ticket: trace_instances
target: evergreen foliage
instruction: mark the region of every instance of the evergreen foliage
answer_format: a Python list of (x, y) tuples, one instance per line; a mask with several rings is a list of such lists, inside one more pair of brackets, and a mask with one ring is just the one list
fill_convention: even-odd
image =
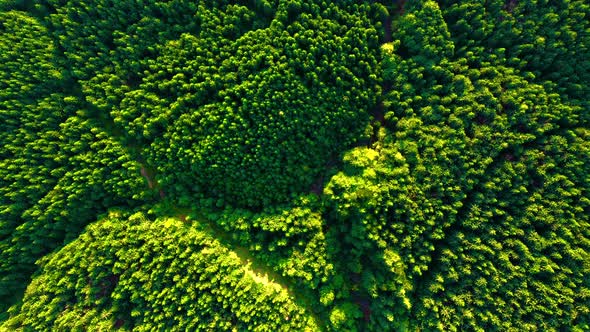
[[(588, 143), (587, 100), (575, 100), (576, 93), (564, 93), (564, 83), (539, 78), (538, 69), (506, 57), (507, 50), (486, 45), (494, 37), (468, 33), (456, 38), (457, 25), (465, 23), (453, 14), (461, 9), (478, 13), (476, 4), (452, 5), (444, 15), (434, 1), (407, 3), (404, 14), (397, 22), (398, 33), (392, 43), (384, 46), (384, 82), (392, 87), (384, 97), (385, 118), (381, 141), (370, 148), (358, 148), (346, 154), (344, 170), (332, 178), (325, 192), (333, 197), (335, 219), (348, 220), (346, 244), (358, 263), (349, 269), (373, 279), (364, 290), (374, 297), (373, 307), (375, 330), (403, 329), (452, 331), (457, 330), (587, 330), (590, 312), (584, 303), (589, 303), (588, 234)], [(483, 17), (475, 16), (470, 24), (485, 27), (489, 22)], [(519, 38), (511, 40), (512, 49), (519, 49)], [(511, 15), (505, 7), (502, 15)], [(572, 11), (581, 4), (572, 4)]]
[(289, 200), (291, 195), (306, 191), (328, 160), (356, 140), (368, 121), (368, 110), (377, 102), (378, 36), (370, 17), (372, 12), (368, 5), (285, 1), (271, 7), (251, 1), (226, 2), (213, 1), (194, 4), (189, 1), (177, 1), (169, 3), (152, 2), (145, 6), (140, 2), (130, 1), (117, 2), (101, 1), (72, 5), (51, 2), (57, 12), (50, 19), (68, 59), (74, 66), (73, 75), (78, 78), (87, 99), (103, 114), (107, 114), (124, 133), (129, 142), (140, 142), (143, 148), (140, 152), (157, 172), (158, 182), (174, 196), (194, 200), (205, 196), (223, 200), (230, 204), (255, 208)]
[(83, 330), (89, 327), (95, 330), (133, 330), (141, 331), (164, 330), (239, 330), (268, 331), (317, 330), (312, 317), (292, 301), (282, 286), (269, 281), (261, 282), (252, 270), (244, 266), (236, 254), (203, 231), (174, 219), (147, 220), (141, 213), (125, 218), (113, 211), (107, 218), (93, 224), (75, 240), (58, 251), (42, 260), (40, 273), (31, 283), (23, 300), (21, 313), (5, 324), (16, 330)]
[(21, 12), (0, 13), (4, 29), (0, 31), (1, 77), (2, 93), (0, 100), (2, 159), (0, 163), (0, 306), (4, 312), (10, 303), (22, 293), (34, 268), (35, 261), (63, 244), (64, 240), (74, 239), (86, 224), (111, 207), (118, 205), (133, 207), (145, 197), (143, 181), (139, 175), (139, 165), (130, 158), (122, 146), (93, 121), (82, 116), (87, 111), (78, 96), (66, 93), (73, 86), (54, 57), (55, 50), (46, 30), (36, 19)]
[(590, 331), (590, 5), (582, 0), (397, 1), (249, 0), (228, 1), (150, 0), (0, 0), (0, 331), (108, 330), (289, 331)]

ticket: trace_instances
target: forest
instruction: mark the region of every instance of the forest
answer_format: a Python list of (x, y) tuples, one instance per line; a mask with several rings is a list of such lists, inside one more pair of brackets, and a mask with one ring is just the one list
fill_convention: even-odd
[(399, 0), (395, 1), (309, 0), (0, 0), (0, 331), (590, 331), (590, 3), (585, 0)]

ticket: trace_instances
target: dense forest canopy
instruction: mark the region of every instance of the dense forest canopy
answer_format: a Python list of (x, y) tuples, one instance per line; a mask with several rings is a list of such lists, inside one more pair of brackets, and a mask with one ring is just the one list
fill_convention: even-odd
[(255, 0), (223, 1), (155, 0), (0, 0), (0, 331), (160, 330), (277, 331), (589, 331), (590, 325), (590, 6), (585, 0), (351, 1)]

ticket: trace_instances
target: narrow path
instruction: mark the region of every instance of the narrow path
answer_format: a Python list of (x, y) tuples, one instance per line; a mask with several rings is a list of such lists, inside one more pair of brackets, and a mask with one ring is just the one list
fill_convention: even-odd
[[(378, 140), (379, 129), (386, 126), (385, 115), (385, 107), (383, 101), (384, 98), (391, 89), (391, 83), (383, 81), (381, 87), (381, 96), (379, 101), (371, 111), (372, 120), (371, 121), (373, 132), (367, 145), (369, 147), (373, 146)], [(393, 16), (390, 15), (383, 19), (384, 32), (383, 43), (388, 43), (393, 41), (392, 32)], [(403, 11), (403, 5), (406, 1), (401, 1), (398, 5)]]
[(518, 4), (517, 0), (507, 0), (504, 5), (503, 8), (504, 9), (509, 13), (512, 13)]
[[(383, 102), (381, 99), (370, 112), (372, 117), (371, 122), (373, 130), (371, 137), (367, 140), (363, 140), (358, 142), (351, 147), (364, 146), (370, 147), (377, 142), (379, 128), (385, 126), (385, 112)], [(392, 33), (393, 16), (389, 15), (388, 17), (384, 18), (383, 22), (384, 32), (383, 43), (393, 42)], [(318, 196), (322, 196), (323, 192), (325, 176), (325, 172), (316, 178), (310, 187), (309, 192)], [(384, 96), (391, 90), (391, 84), (387, 82), (383, 82), (381, 95)], [(401, 0), (397, 5), (397, 14), (402, 15), (404, 10), (405, 0)], [(337, 157), (332, 157), (326, 166), (326, 170), (337, 164)]]
[(237, 255), (248, 274), (252, 276), (254, 280), (267, 284), (272, 283), (279, 285), (281, 289), (285, 290), (291, 295), (290, 287), (288, 287), (289, 281), (275, 271), (263, 264), (245, 247), (235, 243), (230, 234), (217, 225), (216, 223), (210, 220), (202, 214), (187, 208), (183, 209), (173, 208), (172, 217), (178, 219), (191, 225), (196, 225), (200, 230), (205, 232), (211, 237), (217, 240), (224, 246)]
[[(230, 233), (222, 228), (216, 223), (197, 211), (189, 209), (183, 209), (173, 208), (172, 213), (173, 217), (194, 225), (206, 233), (211, 237), (217, 240), (225, 247), (237, 255), (245, 271), (257, 282), (267, 285), (272, 284), (277, 286), (281, 289), (286, 292), (290, 299), (305, 310), (312, 318), (317, 326), (325, 330), (325, 320), (320, 318), (317, 312), (313, 311), (314, 304), (312, 299), (316, 298), (309, 289), (302, 289), (297, 286), (293, 280), (283, 276), (273, 269), (260, 259), (246, 247), (237, 243), (232, 237)], [(191, 220), (186, 220), (189, 215)]]
[(385, 31), (384, 39), (384, 43), (392, 42), (393, 41), (392, 36), (392, 20), (391, 16), (388, 16), (388, 17), (384, 19), (383, 24)]
[[(281, 289), (287, 293), (288, 297), (307, 312), (313, 320), (316, 326), (324, 330), (326, 325), (325, 320), (320, 318), (317, 313), (313, 309), (315, 306), (312, 299), (318, 298), (308, 289), (302, 289), (296, 285), (294, 281), (284, 277), (260, 259), (246, 247), (237, 243), (232, 237), (231, 233), (223, 229), (216, 223), (198, 211), (188, 208), (181, 208), (172, 204), (166, 214), (170, 217), (178, 219), (186, 223), (191, 227), (196, 227), (218, 241), (232, 252), (238, 257), (245, 272), (253, 278), (256, 282)], [(164, 193), (164, 189), (159, 186), (155, 178), (156, 174), (155, 170), (147, 165), (143, 162), (139, 173), (146, 179), (148, 189), (153, 190), (158, 190), (160, 194), (159, 201), (163, 201), (166, 197)]]
[(405, 5), (407, 0), (399, 0), (397, 6), (397, 14), (401, 16), (405, 13)]
[[(380, 129), (386, 127), (385, 114), (385, 108), (383, 100), (391, 89), (391, 85), (389, 82), (383, 81), (381, 87), (381, 94), (380, 99), (371, 112), (371, 125), (373, 129), (372, 135), (367, 143), (367, 147), (372, 147), (379, 139), (379, 133)], [(353, 275), (350, 282), (356, 287), (350, 287), (358, 289), (357, 291), (353, 292), (352, 297), (353, 302), (357, 304), (363, 315), (364, 322), (370, 322), (371, 318), (371, 301), (372, 297), (367, 289), (363, 289), (361, 285), (360, 275)], [(389, 15), (383, 20), (384, 32), (383, 43), (393, 42), (392, 31), (393, 15)], [(398, 5), (402, 12), (405, 1), (401, 1)]]

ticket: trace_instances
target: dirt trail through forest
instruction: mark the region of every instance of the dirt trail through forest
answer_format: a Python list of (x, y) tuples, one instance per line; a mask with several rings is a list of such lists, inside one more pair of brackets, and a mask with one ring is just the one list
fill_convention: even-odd
[[(171, 215), (175, 218), (191, 224), (218, 241), (238, 257), (243, 267), (245, 273), (252, 277), (256, 282), (278, 289), (285, 291), (291, 300), (306, 311), (312, 318), (316, 326), (322, 327), (327, 325), (323, 321), (312, 309), (314, 306), (312, 302), (313, 297), (309, 290), (304, 290), (296, 286), (295, 282), (283, 276), (255, 256), (250, 249), (237, 243), (232, 237), (231, 233), (221, 228), (218, 224), (199, 212), (186, 208), (181, 209), (173, 206)], [(191, 217), (190, 221), (188, 218), (189, 214)]]
[[(368, 143), (368, 147), (372, 146), (379, 140), (379, 129), (386, 126), (385, 115), (385, 107), (382, 99), (380, 100), (371, 112), (372, 118), (371, 123), (373, 130), (372, 134)], [(367, 290), (363, 291), (358, 290), (353, 295), (353, 302), (357, 304), (363, 315), (363, 319), (367, 322), (369, 322), (371, 318), (371, 297)], [(384, 34), (383, 43), (393, 42), (392, 33), (393, 16), (388, 16), (383, 20)], [(381, 96), (385, 96), (391, 89), (391, 85), (387, 82), (384, 81), (381, 86), (382, 90)], [(403, 13), (405, 1), (400, 1), (398, 4), (398, 14), (402, 15)], [(360, 284), (360, 275), (358, 280), (353, 280), (353, 284)]]
[[(382, 100), (379, 100), (373, 109), (371, 113), (372, 117), (372, 122), (373, 132), (369, 141), (368, 144), (369, 147), (376, 143), (378, 139), (379, 128), (385, 127), (385, 110), (384, 105)], [(383, 43), (389, 43), (393, 41), (392, 35), (392, 31), (393, 17), (389, 16), (384, 19), (382, 23), (384, 28), (384, 36)], [(391, 89), (391, 85), (387, 82), (383, 82), (381, 86), (382, 91), (380, 96), (385, 96)], [(401, 1), (398, 5), (398, 11), (400, 15), (403, 13), (403, 7), (406, 1)]]

